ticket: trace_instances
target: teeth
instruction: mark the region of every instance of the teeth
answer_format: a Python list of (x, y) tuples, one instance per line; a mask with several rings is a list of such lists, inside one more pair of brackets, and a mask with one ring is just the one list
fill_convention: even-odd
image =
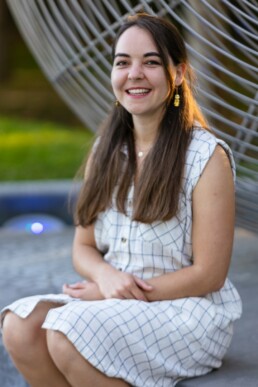
[(133, 95), (140, 94), (145, 94), (149, 92), (149, 89), (130, 89), (132, 90), (128, 90), (129, 95), (130, 94), (135, 94)]

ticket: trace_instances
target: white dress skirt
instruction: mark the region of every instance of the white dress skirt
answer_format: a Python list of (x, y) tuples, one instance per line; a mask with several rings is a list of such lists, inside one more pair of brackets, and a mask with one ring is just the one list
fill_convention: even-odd
[[(206, 374), (215, 368), (219, 368), (232, 339), (233, 329), (233, 322), (241, 316), (242, 308), (240, 296), (228, 278), (221, 290), (202, 297), (192, 297), (169, 301), (146, 302), (135, 300), (127, 300), (113, 299), (97, 301), (84, 301), (72, 298), (66, 295), (39, 295), (18, 300), (4, 308), (1, 315), (3, 321), (6, 310), (10, 310), (25, 319), (39, 302), (52, 301), (57, 303), (57, 307), (50, 310), (43, 324), (43, 328), (60, 331), (65, 335), (85, 359), (100, 371), (110, 377), (121, 378), (131, 385), (138, 387), (173, 387), (182, 379)], [(180, 199), (180, 210), (177, 216), (168, 221), (145, 224), (131, 220), (133, 192), (134, 186), (130, 189), (127, 202), (127, 216), (118, 212), (114, 204), (107, 210), (100, 214), (95, 224), (95, 236), (97, 247), (102, 253), (105, 260), (118, 269), (136, 275), (145, 280), (192, 265), (192, 245), (191, 241), (192, 221), (192, 192), (217, 145), (221, 145), (228, 154), (234, 174), (234, 163), (231, 152), (227, 145), (205, 130), (199, 128), (194, 130), (187, 154), (184, 178)]]

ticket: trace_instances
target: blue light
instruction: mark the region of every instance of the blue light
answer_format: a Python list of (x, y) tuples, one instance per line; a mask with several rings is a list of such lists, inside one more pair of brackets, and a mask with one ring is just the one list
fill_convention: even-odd
[(15, 232), (24, 232), (35, 235), (46, 234), (44, 233), (60, 232), (66, 228), (66, 224), (60, 219), (56, 217), (47, 214), (37, 213), (33, 213), (29, 214), (21, 215), (11, 218), (2, 225), (3, 229)]
[(38, 222), (35, 222), (31, 224), (31, 232), (35, 234), (39, 234), (43, 232), (44, 231), (44, 227), (42, 223)]

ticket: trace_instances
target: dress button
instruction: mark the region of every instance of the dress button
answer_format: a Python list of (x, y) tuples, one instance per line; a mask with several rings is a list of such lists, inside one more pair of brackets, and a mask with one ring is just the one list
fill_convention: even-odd
[(127, 241), (128, 240), (124, 237), (121, 238), (122, 243), (126, 243)]

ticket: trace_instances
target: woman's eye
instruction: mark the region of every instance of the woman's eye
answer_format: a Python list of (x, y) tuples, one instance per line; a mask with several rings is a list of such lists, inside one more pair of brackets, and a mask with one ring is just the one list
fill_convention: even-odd
[(127, 64), (127, 62), (125, 61), (119, 61), (115, 63), (115, 66), (120, 67), (128, 65)]
[(151, 65), (156, 66), (161, 65), (161, 63), (157, 61), (153, 60), (150, 60), (146, 62), (147, 65)]

